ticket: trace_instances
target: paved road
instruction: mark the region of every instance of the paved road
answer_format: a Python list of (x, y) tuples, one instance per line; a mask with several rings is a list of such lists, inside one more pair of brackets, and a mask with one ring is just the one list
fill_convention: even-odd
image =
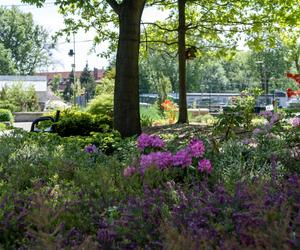
[(17, 128), (21, 128), (25, 130), (26, 131), (30, 131), (31, 125), (33, 123), (29, 122), (17, 122), (12, 125)]

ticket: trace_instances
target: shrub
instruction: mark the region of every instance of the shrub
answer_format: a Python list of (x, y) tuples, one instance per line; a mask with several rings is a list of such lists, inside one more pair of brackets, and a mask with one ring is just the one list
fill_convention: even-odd
[(197, 116), (194, 118), (192, 119), (196, 122), (197, 122), (208, 125), (213, 125), (218, 121), (217, 118), (216, 118), (210, 114), (204, 114), (206, 115), (201, 115)]
[(88, 136), (92, 132), (105, 132), (109, 131), (112, 127), (112, 120), (110, 116), (104, 115), (93, 115), (89, 113), (76, 110), (72, 109), (65, 109), (61, 114), (58, 122), (54, 126), (54, 132), (61, 136)]
[(6, 109), (0, 109), (0, 122), (10, 122), (12, 125), (14, 118), (13, 120), (13, 116), (10, 110)]
[(0, 122), (0, 131), (3, 130), (7, 129), (6, 128), (6, 125), (5, 124)]
[(17, 109), (17, 107), (9, 102), (10, 101), (1, 101), (0, 99), (0, 109), (7, 109), (11, 111), (11, 112), (15, 112)]
[(16, 111), (34, 111), (38, 110), (38, 98), (36, 94), (36, 92), (33, 86), (28, 86), (30, 87), (25, 90), (24, 85), (21, 83), (19, 83), (7, 88), (6, 93), (6, 100), (13, 104), (16, 108)]
[(151, 127), (153, 122), (153, 120), (150, 116), (146, 115), (141, 115), (141, 126), (144, 127)]
[(113, 96), (108, 94), (103, 94), (96, 96), (88, 105), (87, 110), (90, 114), (97, 115), (106, 115), (110, 117), (113, 117)]

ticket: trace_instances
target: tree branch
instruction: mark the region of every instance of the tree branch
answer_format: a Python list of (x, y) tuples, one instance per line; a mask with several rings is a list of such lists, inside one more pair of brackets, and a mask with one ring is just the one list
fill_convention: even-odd
[(120, 5), (115, 1), (117, 0), (106, 0), (106, 1), (111, 7), (115, 12), (115, 13), (119, 15), (120, 13)]
[(146, 25), (151, 25), (155, 26), (160, 29), (165, 31), (172, 32), (178, 31), (178, 28), (172, 29), (166, 28), (156, 23), (148, 22), (144, 22), (141, 24)]
[(179, 43), (177, 41), (175, 42), (169, 42), (161, 40), (157, 40), (143, 41), (143, 40), (139, 42), (141, 43), (161, 43), (167, 45), (173, 45)]

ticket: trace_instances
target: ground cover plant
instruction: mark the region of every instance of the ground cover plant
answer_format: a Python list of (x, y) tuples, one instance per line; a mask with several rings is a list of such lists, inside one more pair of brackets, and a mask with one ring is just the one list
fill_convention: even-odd
[(258, 115), (260, 121), (248, 133), (238, 133), (226, 139), (222, 134), (215, 135), (210, 127), (176, 125), (148, 128), (138, 138), (120, 139), (120, 137), (110, 137), (109, 144), (114, 150), (105, 150), (105, 133), (92, 133), (88, 136), (79, 136), (62, 137), (56, 134), (22, 132), (17, 130), (0, 136), (0, 249), (300, 249), (300, 188), (299, 139), (300, 117), (286, 117), (284, 113), (264, 112)]

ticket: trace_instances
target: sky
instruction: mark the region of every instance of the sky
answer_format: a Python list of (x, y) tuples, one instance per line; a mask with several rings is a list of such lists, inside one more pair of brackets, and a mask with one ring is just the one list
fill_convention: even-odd
[[(41, 9), (34, 6), (25, 4), (18, 0), (0, 0), (0, 5), (9, 8), (14, 5), (16, 6), (24, 12), (31, 12), (35, 23), (43, 26), (51, 35), (58, 31), (64, 27), (63, 18), (58, 12), (57, 6), (53, 5), (54, 0), (46, 0), (46, 4)], [(87, 62), (90, 69), (96, 68), (100, 69), (108, 67), (108, 63), (107, 59), (101, 58), (95, 53), (91, 53), (90, 51), (92, 47), (92, 42), (95, 32), (91, 31), (87, 33), (81, 31), (76, 34), (75, 39), (76, 43), (75, 46), (76, 54), (75, 56), (76, 70), (81, 71), (85, 66)], [(63, 37), (61, 37), (58, 42), (56, 50), (53, 52), (52, 59), (54, 63), (47, 70), (51, 72), (70, 71), (74, 58), (68, 56), (69, 49), (73, 49), (73, 43), (67, 43)], [(153, 9), (146, 9), (143, 16), (143, 21), (153, 20), (153, 16), (158, 16), (158, 12)], [(100, 53), (107, 48), (107, 43), (104, 42), (97, 47), (97, 52)]]

